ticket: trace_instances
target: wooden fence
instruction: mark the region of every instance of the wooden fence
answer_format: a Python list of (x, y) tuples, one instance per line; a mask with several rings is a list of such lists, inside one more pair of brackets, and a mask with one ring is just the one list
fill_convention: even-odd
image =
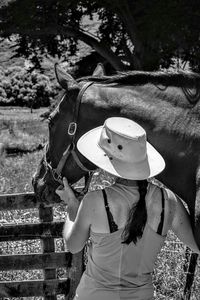
[[(81, 252), (72, 256), (71, 252), (59, 251), (55, 251), (55, 239), (62, 238), (62, 234), (63, 222), (55, 222), (53, 219), (53, 207), (45, 207), (36, 200), (34, 193), (22, 194), (0, 195), (0, 211), (29, 209), (36, 208), (39, 210), (39, 222), (28, 224), (15, 224), (9, 225), (0, 223), (0, 242), (11, 241), (34, 240), (39, 239), (42, 246), (42, 250), (41, 253), (19, 254), (9, 255), (5, 253), (2, 255), (1, 245), (0, 248), (0, 271), (8, 271), (19, 270), (21, 271), (41, 269), (43, 274), (42, 279), (27, 280), (0, 281), (0, 299), (15, 297), (36, 297), (41, 296), (49, 300), (57, 299), (57, 296), (64, 297), (68, 300), (73, 298), (75, 290), (83, 270), (83, 253)], [(58, 268), (66, 268), (66, 277), (63, 279), (58, 277), (57, 272)]]

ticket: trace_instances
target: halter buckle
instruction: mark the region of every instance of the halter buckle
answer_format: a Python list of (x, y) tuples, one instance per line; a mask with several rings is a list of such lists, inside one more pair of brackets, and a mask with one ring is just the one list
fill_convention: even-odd
[(52, 175), (55, 181), (56, 181), (60, 184), (63, 185), (62, 177), (61, 174), (57, 174), (56, 170), (52, 168)]
[(69, 124), (68, 131), (69, 136), (70, 135), (74, 135), (76, 133), (77, 127), (77, 123), (76, 122), (72, 122)]

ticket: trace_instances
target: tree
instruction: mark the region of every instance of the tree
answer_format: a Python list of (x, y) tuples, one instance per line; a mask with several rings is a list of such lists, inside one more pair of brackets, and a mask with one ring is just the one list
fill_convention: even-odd
[(198, 0), (169, 0), (165, 1), (155, 0), (142, 0), (138, 1), (128, 0), (95, 0), (12, 0), (4, 0), (7, 4), (0, 8), (0, 14), (1, 18), (0, 27), (0, 35), (3, 37), (8, 37), (14, 34), (18, 36), (17, 41), (16, 55), (23, 55), (30, 58), (34, 63), (39, 65), (43, 56), (49, 54), (55, 56), (64, 57), (67, 55), (75, 54), (77, 49), (77, 42), (80, 40), (90, 46), (117, 70), (135, 69), (142, 70), (157, 70), (160, 66), (168, 68), (174, 58), (179, 58), (190, 63), (191, 67), (195, 70), (200, 70), (200, 38), (199, 34), (200, 30), (200, 24), (199, 20), (200, 12), (200, 5)]

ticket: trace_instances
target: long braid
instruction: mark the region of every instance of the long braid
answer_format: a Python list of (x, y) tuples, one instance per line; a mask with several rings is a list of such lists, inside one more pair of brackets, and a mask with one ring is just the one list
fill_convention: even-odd
[(147, 219), (147, 212), (145, 198), (147, 192), (147, 188), (148, 184), (147, 180), (139, 180), (138, 183), (140, 197), (138, 202), (136, 203), (138, 204), (133, 205), (130, 211), (128, 220), (123, 233), (123, 243), (124, 243), (128, 244), (133, 241), (136, 245), (138, 238), (139, 240), (142, 236), (143, 232)]

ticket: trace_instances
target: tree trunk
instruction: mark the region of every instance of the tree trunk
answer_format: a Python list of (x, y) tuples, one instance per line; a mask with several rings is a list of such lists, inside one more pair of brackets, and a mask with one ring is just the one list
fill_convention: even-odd
[(115, 9), (113, 5), (113, 10), (115, 10), (117, 14), (120, 18), (125, 27), (128, 34), (132, 43), (134, 46), (133, 58), (134, 64), (134, 69), (141, 70), (143, 69), (143, 66), (144, 48), (141, 41), (139, 40), (137, 30), (137, 26), (136, 26), (132, 11), (127, 1), (123, 0), (124, 1), (120, 3), (120, 5), (115, 7)]
[(64, 28), (69, 35), (81, 40), (82, 41), (86, 43), (88, 45), (95, 49), (97, 53), (98, 53), (108, 61), (113, 67), (115, 69), (119, 71), (123, 71), (126, 70), (126, 66), (125, 66), (117, 55), (104, 43), (97, 40), (97, 39), (82, 31), (76, 31), (69, 27), (65, 28)]

